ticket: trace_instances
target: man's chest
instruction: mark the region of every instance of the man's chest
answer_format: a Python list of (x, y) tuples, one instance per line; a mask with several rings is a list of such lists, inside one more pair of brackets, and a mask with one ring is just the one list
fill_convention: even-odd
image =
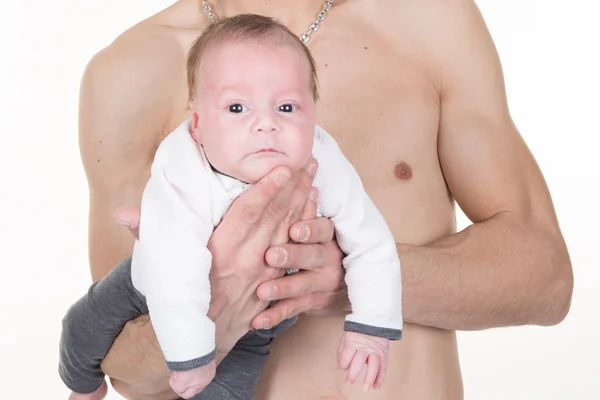
[(315, 45), (314, 54), (319, 76), (320, 99), (317, 110), (317, 122), (337, 140), (345, 155), (350, 160), (366, 183), (378, 186), (399, 180), (411, 180), (413, 170), (431, 170), (433, 163), (437, 164), (437, 140), (439, 117), (439, 97), (428, 78), (426, 71), (417, 63), (376, 40), (365, 39), (361, 41), (343, 41), (343, 47), (337, 46), (335, 40)]

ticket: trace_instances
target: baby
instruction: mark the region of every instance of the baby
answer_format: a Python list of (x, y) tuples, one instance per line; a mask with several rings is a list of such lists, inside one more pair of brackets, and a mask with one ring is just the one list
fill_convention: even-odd
[[(241, 15), (212, 24), (194, 44), (188, 55), (188, 79), (192, 116), (167, 137), (157, 150), (142, 200), (140, 235), (129, 262), (122, 263), (101, 280), (93, 284), (88, 293), (70, 308), (64, 319), (59, 370), (64, 383), (72, 390), (71, 399), (103, 399), (107, 387), (99, 365), (126, 322), (148, 311), (169, 370), (173, 371), (169, 384), (182, 398), (209, 399), (208, 387), (215, 377), (216, 365), (215, 325), (207, 316), (210, 300), (209, 274), (212, 258), (207, 246), (211, 234), (237, 196), (281, 164), (298, 171), (313, 155), (320, 164), (313, 184), (319, 191), (318, 212), (333, 221), (338, 243), (345, 255), (343, 263), (352, 311), (346, 318), (338, 356), (339, 368), (348, 371), (347, 378), (352, 383), (366, 364), (363, 388), (379, 387), (384, 379), (390, 340), (399, 340), (402, 334), (401, 271), (394, 239), (383, 218), (364, 190), (359, 177), (332, 137), (315, 123), (315, 105), (318, 95), (314, 60), (302, 42), (284, 26), (269, 18), (253, 15)], [(296, 319), (287, 321), (268, 331), (251, 331), (247, 334), (273, 338)], [(233, 371), (224, 369), (218, 374), (236, 374), (243, 368), (256, 382), (261, 369), (244, 364)], [(253, 398), (252, 388), (248, 387), (234, 398)]]

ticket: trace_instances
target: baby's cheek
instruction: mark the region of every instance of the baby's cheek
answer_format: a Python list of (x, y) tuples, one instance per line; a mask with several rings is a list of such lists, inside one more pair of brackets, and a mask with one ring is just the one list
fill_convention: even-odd
[(230, 170), (235, 171), (239, 171), (245, 169), (244, 156), (248, 154), (240, 147), (239, 143), (235, 144), (231, 144), (227, 149), (224, 149), (224, 156), (227, 160), (227, 164)]
[(239, 169), (240, 161), (241, 157), (238, 145), (228, 142), (220, 142), (211, 142), (209, 146), (205, 145), (205, 152), (208, 159), (212, 166), (221, 172), (233, 176), (236, 170)]
[(312, 154), (313, 144), (313, 138), (312, 134), (308, 140), (305, 136), (303, 137), (299, 137), (291, 147), (289, 155), (295, 165), (292, 167), (299, 168), (303, 167)]

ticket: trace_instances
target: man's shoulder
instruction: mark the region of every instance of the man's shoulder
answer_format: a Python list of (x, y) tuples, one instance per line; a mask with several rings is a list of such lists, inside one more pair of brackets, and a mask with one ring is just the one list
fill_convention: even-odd
[(377, 22), (386, 35), (394, 42), (430, 44), (435, 44), (442, 41), (451, 41), (456, 30), (480, 24), (482, 20), (477, 3), (473, 0), (377, 0), (377, 7), (373, 12), (377, 18)]
[(86, 66), (81, 82), (80, 96), (81, 102), (87, 108), (83, 111), (88, 115), (103, 119), (100, 123), (114, 131), (115, 139), (119, 144), (122, 140), (132, 141), (135, 136), (136, 146), (141, 145), (140, 141), (148, 142), (153, 155), (162, 137), (171, 117), (175, 102), (181, 102), (182, 88), (185, 84), (185, 53), (176, 35), (170, 32), (168, 27), (155, 24), (141, 23), (122, 33), (114, 41), (94, 55)]
[(172, 79), (178, 76), (181, 72), (182, 63), (185, 58), (185, 52), (174, 34), (169, 32), (169, 28), (153, 24), (141, 24), (133, 27), (119, 35), (113, 42), (96, 53), (88, 63), (84, 77), (90, 79), (101, 79), (107, 83), (111, 81), (118, 82), (129, 82), (137, 86), (148, 85), (149, 81), (159, 84), (167, 79)]
[(169, 7), (137, 23), (117, 36), (108, 46), (98, 52), (90, 61), (90, 65), (101, 65), (113, 73), (143, 78), (168, 79), (181, 75), (187, 52), (192, 41), (198, 37), (204, 27), (202, 23), (192, 11), (198, 11), (195, 4), (188, 2), (176, 2)]
[(441, 93), (444, 72), (447, 68), (448, 63), (466, 63), (462, 59), (455, 57), (459, 53), (469, 53), (473, 47), (473, 42), (489, 35), (484, 19), (475, 1), (470, 0), (377, 0), (380, 6), (376, 12), (377, 22), (382, 25), (376, 29), (397, 49), (404, 59), (409, 59), (411, 63), (423, 69), (436, 88)]
[[(475, 0), (377, 0), (374, 11), (382, 16), (387, 16), (387, 20), (397, 19), (403, 16), (410, 17), (428, 17), (426, 18), (418, 18), (418, 20), (414, 21), (415, 25), (420, 25), (428, 21), (436, 21), (448, 16), (444, 12), (466, 11), (464, 10), (476, 9), (477, 5)], [(402, 28), (397, 24), (395, 25), (399, 28)]]

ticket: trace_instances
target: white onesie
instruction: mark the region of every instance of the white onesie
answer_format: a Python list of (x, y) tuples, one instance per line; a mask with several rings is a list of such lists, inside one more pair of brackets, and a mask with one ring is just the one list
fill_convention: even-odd
[[(214, 323), (207, 316), (210, 300), (209, 274), (212, 258), (207, 246), (211, 234), (234, 200), (251, 185), (214, 171), (208, 162), (201, 147), (191, 138), (189, 119), (167, 137), (158, 148), (151, 170), (151, 176), (142, 195), (140, 237), (135, 243), (132, 261), (132, 279), (134, 285), (146, 298), (152, 323), (169, 368), (173, 370), (186, 370), (202, 366), (213, 360), (216, 354)], [(345, 279), (352, 311), (346, 318), (345, 325), (346, 330), (397, 340), (401, 338), (403, 324), (401, 270), (394, 239), (384, 219), (368, 196), (356, 171), (343, 154), (331, 135), (316, 125), (314, 133), (313, 157), (320, 163), (313, 184), (319, 191), (318, 212), (333, 221), (337, 241), (344, 254), (343, 265), (346, 270)]]

